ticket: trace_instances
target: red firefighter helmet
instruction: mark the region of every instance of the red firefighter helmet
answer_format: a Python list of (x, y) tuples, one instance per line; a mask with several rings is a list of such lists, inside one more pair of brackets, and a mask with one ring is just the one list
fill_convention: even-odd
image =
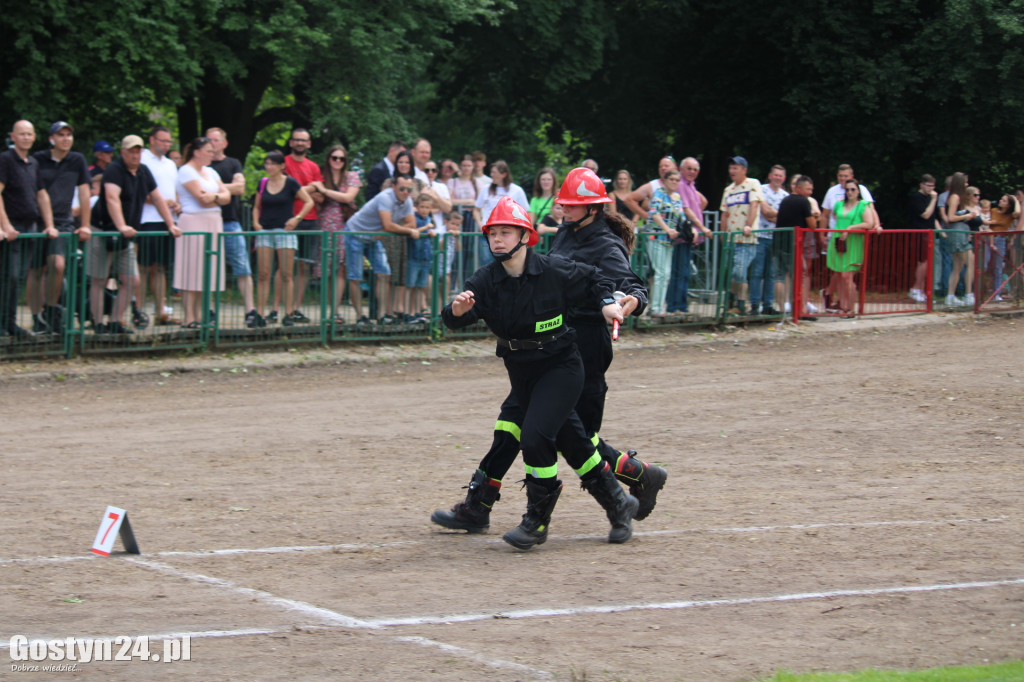
[(525, 229), (529, 234), (529, 240), (526, 246), (533, 246), (539, 242), (539, 235), (529, 218), (527, 211), (509, 196), (503, 196), (499, 200), (482, 229), (485, 234), (489, 234), (489, 228), (494, 225), (506, 225)]
[(593, 171), (584, 167), (578, 167), (569, 172), (559, 191), (557, 198), (558, 203), (565, 205), (583, 205), (611, 203), (603, 183)]

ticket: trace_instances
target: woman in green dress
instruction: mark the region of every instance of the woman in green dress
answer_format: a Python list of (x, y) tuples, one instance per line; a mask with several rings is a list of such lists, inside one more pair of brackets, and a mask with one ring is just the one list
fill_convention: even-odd
[(881, 229), (872, 202), (862, 199), (859, 183), (852, 179), (845, 183), (845, 200), (835, 205), (833, 209), (836, 217), (835, 231), (831, 233), (827, 255), (827, 268), (839, 274), (839, 305), (841, 317), (853, 317), (853, 311), (856, 300), (856, 289), (853, 275), (861, 269), (864, 259), (864, 231)]

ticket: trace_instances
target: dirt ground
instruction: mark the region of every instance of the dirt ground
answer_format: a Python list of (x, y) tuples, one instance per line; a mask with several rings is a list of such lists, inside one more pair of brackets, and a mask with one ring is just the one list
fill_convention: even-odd
[[(486, 536), (445, 532), (429, 523), (429, 512), (456, 502), (484, 450), (507, 380), (488, 343), (194, 358), (156, 358), (5, 366), (0, 372), (3, 492), (0, 496), (0, 678), (260, 680), (753, 680), (783, 668), (796, 671), (909, 668), (994, 662), (1024, 658), (1024, 572), (1021, 506), (1024, 389), (1019, 320), (931, 316), (912, 324), (872, 322), (624, 337), (614, 363), (604, 436), (614, 445), (633, 448), (671, 473), (657, 507), (625, 546), (608, 545), (604, 514), (563, 466), (564, 487), (547, 544), (524, 553), (510, 548), (499, 535), (517, 524), (525, 505), (518, 465), (509, 476)], [(81, 662), (73, 673), (13, 672), (8, 640), (17, 633), (31, 638), (176, 636), (192, 633), (190, 662)], [(107, 504), (126, 508), (143, 554), (96, 557), (89, 548)]]

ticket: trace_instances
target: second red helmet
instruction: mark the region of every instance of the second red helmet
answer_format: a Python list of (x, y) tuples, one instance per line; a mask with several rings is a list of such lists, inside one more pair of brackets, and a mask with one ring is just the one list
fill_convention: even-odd
[(533, 246), (539, 242), (539, 235), (532, 223), (525, 209), (508, 196), (503, 196), (498, 202), (490, 214), (482, 229), (484, 233), (489, 233), (489, 227), (496, 225), (507, 225), (525, 229), (529, 234), (528, 246)]
[(602, 180), (591, 170), (584, 167), (578, 167), (569, 172), (559, 191), (557, 198), (558, 203), (565, 205), (583, 205), (609, 203), (612, 201), (608, 196)]

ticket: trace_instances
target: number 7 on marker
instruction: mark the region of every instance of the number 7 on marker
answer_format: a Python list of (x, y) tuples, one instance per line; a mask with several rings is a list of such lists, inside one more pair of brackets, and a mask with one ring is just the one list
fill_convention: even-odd
[(92, 548), (92, 552), (104, 556), (109, 556), (117, 536), (117, 532), (123, 522), (125, 515), (124, 510), (113, 506), (108, 506), (105, 512), (98, 531)]
[(105, 544), (109, 533), (112, 528), (116, 525), (116, 523), (120, 517), (120, 515), (114, 512), (110, 512), (107, 517), (108, 519), (112, 520), (111, 524), (108, 527), (102, 538), (100, 544)]

